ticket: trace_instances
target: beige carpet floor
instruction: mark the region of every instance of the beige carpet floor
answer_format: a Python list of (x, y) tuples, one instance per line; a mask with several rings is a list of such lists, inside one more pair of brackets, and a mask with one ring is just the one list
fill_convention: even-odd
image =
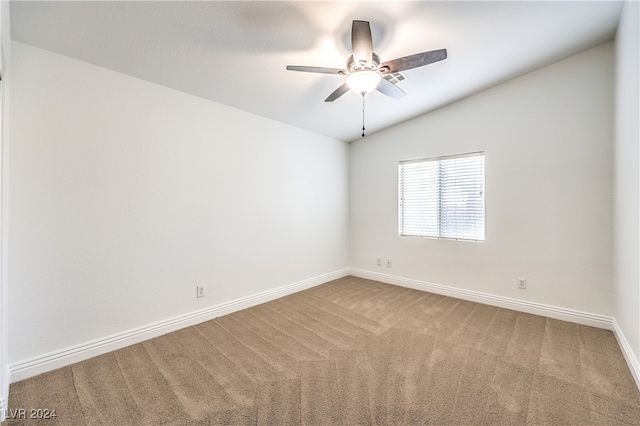
[[(608, 331), (352, 277), (348, 277), (132, 346), (10, 385), (10, 410), (55, 409), (57, 417), (41, 424), (88, 425), (200, 425), (217, 424), (324, 425), (479, 424), (540, 424), (605, 425), (640, 424), (640, 395), (614, 336)], [(7, 425), (34, 423), (30, 420), (12, 419)]]

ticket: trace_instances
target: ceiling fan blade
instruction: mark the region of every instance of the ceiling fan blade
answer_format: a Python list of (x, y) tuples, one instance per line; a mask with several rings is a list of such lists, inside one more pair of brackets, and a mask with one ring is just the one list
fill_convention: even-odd
[(353, 58), (356, 64), (362, 61), (366, 62), (368, 64), (372, 62), (373, 47), (370, 26), (369, 22), (354, 20), (352, 23), (352, 46)]
[(349, 90), (349, 88), (345, 82), (344, 84), (339, 87), (325, 99), (325, 102), (332, 102), (337, 99)]
[(427, 65), (447, 58), (447, 53), (446, 49), (442, 49), (420, 53), (392, 60), (381, 64), (379, 68), (380, 72), (384, 74), (399, 72)]
[(299, 66), (294, 66), (288, 65), (285, 69), (292, 71), (297, 71), (315, 73), (345, 75), (348, 73), (346, 69), (329, 68), (321, 67)]
[(382, 93), (395, 99), (398, 99), (406, 95), (406, 93), (396, 85), (387, 80), (382, 78), (376, 90)]

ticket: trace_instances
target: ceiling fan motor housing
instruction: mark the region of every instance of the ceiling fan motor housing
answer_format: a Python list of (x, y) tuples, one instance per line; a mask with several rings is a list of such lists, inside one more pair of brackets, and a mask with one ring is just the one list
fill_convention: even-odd
[(377, 71), (380, 63), (380, 59), (378, 55), (374, 52), (372, 52), (372, 60), (368, 63), (364, 61), (360, 61), (359, 63), (356, 63), (352, 55), (350, 55), (347, 61), (346, 67), (350, 73), (354, 73), (354, 72), (366, 70)]

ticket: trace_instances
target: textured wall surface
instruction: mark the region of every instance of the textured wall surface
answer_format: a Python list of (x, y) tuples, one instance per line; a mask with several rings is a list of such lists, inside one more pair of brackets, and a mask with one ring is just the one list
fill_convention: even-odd
[[(10, 304), (9, 363), (103, 337), (348, 267), (348, 172), (347, 144), (20, 43), (14, 43), (11, 164), (10, 185)], [(205, 285), (206, 297), (196, 299), (196, 285)]]

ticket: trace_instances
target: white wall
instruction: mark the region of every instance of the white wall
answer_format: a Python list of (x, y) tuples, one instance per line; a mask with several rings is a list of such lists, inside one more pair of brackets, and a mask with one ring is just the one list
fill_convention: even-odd
[[(13, 363), (229, 301), (348, 268), (348, 146), (344, 143), (19, 43), (13, 43), (11, 119), (12, 125), (10, 185), (9, 264), (9, 363)], [(199, 300), (195, 298), (195, 285), (205, 285), (207, 296)]]
[[(611, 254), (612, 248), (612, 163), (613, 43), (607, 43), (387, 130), (351, 144), (350, 175), (350, 222), (351, 266), (361, 270), (514, 299), (606, 316), (613, 315)], [(486, 241), (480, 243), (399, 237), (397, 227), (397, 161), (485, 150), (486, 174)], [(377, 256), (392, 259), (392, 268), (376, 265)], [(517, 277), (527, 278), (528, 288), (522, 291), (517, 288)]]
[(614, 184), (614, 273), (615, 317), (621, 332), (628, 345), (627, 349), (636, 363), (630, 362), (637, 382), (640, 386), (640, 372), (637, 368), (640, 364), (640, 271), (639, 267), (640, 253), (640, 114), (639, 100), (640, 94), (639, 76), (640, 72), (640, 36), (639, 32), (640, 20), (639, 3), (627, 1), (624, 6), (615, 41), (616, 52), (615, 59), (616, 68)]
[(4, 419), (7, 408), (10, 378), (8, 372), (8, 365), (7, 361), (8, 353), (8, 301), (7, 292), (8, 288), (7, 263), (8, 256), (7, 245), (7, 239), (8, 161), (9, 119), (9, 93), (11, 45), (10, 35), (9, 2), (0, 2), (0, 72), (2, 76), (2, 102), (0, 106), (1, 133), (0, 148), (0, 421)]

